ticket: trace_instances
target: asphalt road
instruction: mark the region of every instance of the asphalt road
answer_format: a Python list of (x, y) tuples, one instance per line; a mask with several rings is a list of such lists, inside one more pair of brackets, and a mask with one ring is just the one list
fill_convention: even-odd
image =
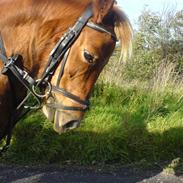
[(105, 171), (98, 169), (92, 169), (80, 168), (74, 167), (76, 168), (63, 168), (54, 166), (40, 167), (24, 167), (10, 166), (0, 165), (0, 183), (183, 183), (183, 176), (168, 175), (164, 173), (162, 173), (158, 170), (149, 170), (139, 171), (136, 169), (128, 167), (124, 167), (116, 171)]

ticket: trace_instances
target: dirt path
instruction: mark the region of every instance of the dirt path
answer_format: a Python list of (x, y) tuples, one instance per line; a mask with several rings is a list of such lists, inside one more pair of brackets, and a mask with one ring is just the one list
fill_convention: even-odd
[(167, 175), (162, 173), (158, 170), (152, 170), (140, 171), (134, 168), (126, 167), (121, 168), (117, 171), (103, 171), (99, 169), (95, 170), (82, 168), (62, 168), (54, 166), (44, 167), (20, 167), (0, 165), (0, 183), (138, 183), (146, 183), (144, 182), (153, 183), (183, 183), (183, 176)]

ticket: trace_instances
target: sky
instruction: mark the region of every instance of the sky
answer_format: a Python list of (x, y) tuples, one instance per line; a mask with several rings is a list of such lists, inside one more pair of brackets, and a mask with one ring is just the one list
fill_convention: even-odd
[(165, 7), (171, 8), (172, 7), (173, 7), (178, 10), (183, 10), (183, 0), (117, 0), (119, 6), (122, 7), (122, 8), (128, 16), (133, 25), (135, 26), (138, 19), (138, 17), (141, 13), (144, 8), (146, 7), (154, 12), (162, 12)]

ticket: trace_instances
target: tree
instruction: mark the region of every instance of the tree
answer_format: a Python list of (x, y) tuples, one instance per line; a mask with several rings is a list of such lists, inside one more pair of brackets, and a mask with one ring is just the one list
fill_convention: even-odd
[(125, 64), (118, 61), (120, 53), (118, 46), (113, 57), (110, 62), (104, 70), (102, 79), (104, 80), (116, 82), (123, 83), (123, 80), (131, 80), (135, 79), (142, 80), (149, 80), (153, 78), (157, 70), (162, 67), (163, 64), (166, 68), (166, 64), (172, 63), (175, 64), (176, 74), (183, 74), (183, 11), (177, 12), (171, 9), (166, 9), (161, 13), (155, 13), (145, 8), (138, 20), (138, 29), (134, 32), (133, 51), (133, 57)]

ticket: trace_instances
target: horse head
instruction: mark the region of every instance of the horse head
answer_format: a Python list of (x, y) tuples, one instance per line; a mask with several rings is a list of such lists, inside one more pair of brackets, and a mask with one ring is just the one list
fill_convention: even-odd
[[(46, 61), (49, 57), (49, 53), (55, 51), (54, 47), (67, 30), (77, 22), (77, 27), (82, 21), (81, 19), (77, 20), (86, 9), (90, 9), (91, 16), (89, 16), (74, 42), (70, 46), (64, 53), (61, 63), (57, 65), (49, 78), (49, 81), (52, 87), (48, 95), (44, 100), (43, 112), (49, 120), (54, 122), (54, 129), (59, 133), (78, 127), (88, 107), (88, 102), (91, 91), (99, 75), (104, 67), (107, 63), (114, 50), (117, 40), (121, 41), (121, 54), (124, 59), (130, 54), (131, 50), (132, 29), (129, 21), (125, 14), (116, 6), (114, 0), (87, 0), (83, 1), (77, 0), (73, 1), (59, 0), (55, 0), (51, 1), (45, 0), (38, 1), (34, 0), (25, 0), (23, 4), (21, 0), (2, 2), (0, 16), (3, 16), (3, 12), (8, 8), (13, 10), (7, 12), (6, 19), (0, 19), (0, 27), (4, 40), (8, 56), (10, 56), (15, 53), (21, 54), (23, 58), (23, 66), (27, 68), (34, 78), (38, 79), (44, 72), (46, 65)], [(7, 86), (1, 89), (2, 96), (5, 96), (3, 91), (10, 90), (7, 78), (1, 75), (0, 85)], [(15, 87), (15, 93), (22, 99), (21, 90)], [(8, 101), (11, 101), (11, 97), (7, 97)], [(7, 102), (4, 102), (3, 106), (7, 106)], [(17, 7), (21, 11), (17, 12)]]
[[(59, 88), (62, 88), (72, 94), (78, 97), (81, 102), (68, 97), (58, 92), (52, 92), (52, 95), (48, 98), (46, 103), (56, 104), (55, 107), (49, 105), (45, 105), (42, 110), (49, 120), (54, 121), (54, 129), (59, 133), (61, 133), (79, 126), (87, 107), (87, 102), (89, 98), (92, 88), (103, 68), (107, 63), (114, 50), (116, 43), (116, 35), (123, 43), (123, 55), (127, 54), (127, 49), (130, 45), (131, 35), (131, 29), (128, 20), (124, 14), (114, 7), (114, 0), (109, 0), (105, 1), (101, 0), (94, 0), (92, 3), (93, 11), (93, 15), (89, 22), (88, 26), (85, 26), (78, 38), (72, 46), (68, 53), (66, 62), (63, 70), (62, 65), (58, 68), (55, 74), (52, 79), (52, 84), (55, 85), (57, 84)], [(63, 71), (62, 78), (58, 83), (59, 73)], [(62, 107), (60, 110), (58, 103), (62, 106), (70, 107), (69, 109)]]

